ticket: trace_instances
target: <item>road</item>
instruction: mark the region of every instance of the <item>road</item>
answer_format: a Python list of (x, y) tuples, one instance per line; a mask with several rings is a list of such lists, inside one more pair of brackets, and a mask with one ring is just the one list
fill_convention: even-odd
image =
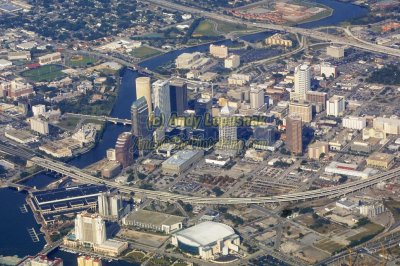
[(189, 203), (196, 204), (250, 204), (275, 203), (294, 202), (318, 199), (326, 197), (340, 197), (375, 185), (381, 182), (397, 177), (400, 171), (400, 167), (388, 171), (384, 173), (378, 174), (364, 180), (354, 181), (341, 185), (303, 192), (299, 192), (266, 197), (238, 198), (227, 197), (211, 198), (183, 195), (160, 191), (147, 190), (121, 185), (113, 181), (106, 180), (97, 178), (86, 173), (80, 169), (70, 165), (52, 160), (34, 156), (29, 160), (33, 163), (44, 168), (73, 178), (83, 183), (102, 183), (108, 186), (116, 188), (125, 193), (137, 193), (152, 199), (163, 201), (170, 201), (174, 202), (178, 200)]
[(318, 40), (327, 41), (334, 43), (352, 46), (361, 49), (385, 54), (400, 57), (400, 50), (375, 44), (360, 41), (351, 37), (345, 37), (337, 36), (312, 29), (306, 29), (290, 26), (278, 25), (267, 23), (250, 22), (242, 19), (229, 16), (219, 13), (215, 13), (186, 6), (181, 5), (163, 0), (144, 0), (147, 2), (170, 9), (182, 11), (183, 12), (195, 14), (199, 16), (221, 21), (231, 23), (247, 25), (249, 27), (254, 27), (269, 30), (281, 31), (311, 37)]
[(132, 125), (132, 121), (128, 119), (123, 119), (111, 117), (103, 116), (99, 116), (89, 115), (70, 113), (66, 113), (62, 116), (69, 117), (81, 118), (97, 120), (102, 121), (111, 122), (116, 124), (131, 125)]

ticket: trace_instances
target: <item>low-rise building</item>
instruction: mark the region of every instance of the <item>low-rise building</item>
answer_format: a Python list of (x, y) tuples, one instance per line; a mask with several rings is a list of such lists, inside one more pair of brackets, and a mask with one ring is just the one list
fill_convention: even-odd
[(368, 178), (372, 173), (372, 169), (368, 168), (367, 168), (363, 171), (357, 171), (358, 165), (354, 164), (339, 163), (339, 162), (334, 161), (324, 168), (326, 173), (335, 174), (353, 177), (356, 177), (364, 179)]
[(194, 52), (196, 53), (184, 53), (178, 56), (175, 60), (176, 67), (179, 69), (198, 69), (210, 62), (210, 59), (205, 57), (204, 56), (203, 54), (199, 52)]
[(268, 155), (266, 151), (259, 151), (255, 149), (248, 149), (245, 154), (245, 158), (253, 161), (260, 162), (264, 161), (267, 157), (267, 155)]
[(132, 226), (153, 231), (162, 232), (169, 234), (174, 231), (182, 229), (183, 223), (185, 217), (150, 211), (144, 210), (133, 211), (122, 219), (122, 223), (126, 226)]
[(209, 48), (209, 51), (211, 55), (217, 58), (219, 58), (223, 59), (228, 57), (228, 47), (224, 45), (217, 45), (211, 44)]
[(121, 255), (124, 251), (128, 249), (128, 243), (126, 242), (117, 241), (112, 239), (108, 239), (106, 240), (100, 244), (96, 245), (93, 246), (93, 251), (100, 254), (113, 257), (117, 257)]
[(34, 135), (27, 131), (23, 130), (10, 129), (10, 130), (5, 131), (5, 137), (22, 144), (26, 144), (39, 141), (38, 140), (38, 137)]
[(240, 66), (240, 56), (235, 54), (231, 55), (224, 60), (224, 64), (225, 68), (232, 69), (234, 69)]
[(372, 138), (378, 139), (382, 139), (382, 140), (386, 139), (386, 135), (384, 131), (380, 129), (368, 128), (364, 128), (362, 131), (362, 139), (364, 140), (368, 140)]
[(40, 65), (44, 65), (56, 63), (61, 62), (62, 59), (61, 54), (60, 52), (54, 52), (56, 53), (52, 53), (38, 57), (38, 62)]
[(319, 160), (322, 154), (327, 154), (329, 150), (329, 146), (327, 142), (318, 141), (308, 146), (308, 158), (311, 159), (315, 160)]
[(376, 152), (371, 155), (366, 159), (367, 163), (367, 165), (373, 167), (386, 169), (390, 168), (393, 164), (394, 162), (395, 156), (391, 154)]
[(331, 56), (332, 57), (337, 58), (339, 59), (344, 57), (345, 52), (345, 48), (342, 46), (335, 45), (331, 45), (327, 47), (326, 50), (327, 55)]
[(396, 135), (400, 134), (400, 120), (398, 117), (394, 116), (388, 118), (386, 117), (380, 117), (374, 118), (373, 123), (373, 128), (376, 129), (381, 130), (386, 134), (391, 134)]
[(343, 118), (343, 127), (356, 130), (361, 130), (366, 127), (367, 122), (365, 117), (346, 116), (346, 117)]
[(230, 157), (216, 156), (210, 156), (205, 159), (205, 163), (211, 165), (222, 167), (228, 165), (231, 160), (231, 158)]
[(292, 47), (293, 44), (291, 40), (289, 39), (285, 39), (282, 35), (282, 34), (277, 33), (265, 39), (266, 44), (271, 45), (277, 45), (287, 47)]
[(9, 52), (7, 56), (8, 60), (13, 61), (22, 60), (31, 61), (31, 55), (30, 51), (21, 51), (19, 52)]
[(329, 63), (324, 62), (324, 63), (321, 64), (320, 69), (321, 76), (325, 76), (327, 78), (331, 77), (336, 78), (337, 76), (337, 67), (332, 65)]
[(241, 74), (232, 74), (228, 79), (228, 84), (231, 85), (237, 85), (242, 86), (248, 83), (249, 83), (251, 77), (249, 76), (251, 75)]
[(202, 158), (204, 154), (204, 150), (183, 150), (178, 152), (172, 156), (162, 163), (162, 169), (164, 173), (171, 174), (176, 174), (178, 175), (187, 170), (196, 162)]
[(385, 208), (383, 204), (384, 203), (371, 203), (373, 204), (369, 204), (360, 206), (360, 214), (369, 218), (372, 218), (377, 216), (385, 212)]

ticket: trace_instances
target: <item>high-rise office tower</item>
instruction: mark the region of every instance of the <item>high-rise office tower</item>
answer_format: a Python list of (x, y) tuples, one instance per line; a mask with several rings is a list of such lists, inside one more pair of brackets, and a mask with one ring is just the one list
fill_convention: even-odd
[(311, 88), (311, 73), (310, 66), (303, 64), (303, 65), (296, 66), (294, 76), (295, 74), (294, 85), (294, 91), (290, 93), (290, 98), (293, 100), (302, 100), (306, 99), (306, 94)]
[(145, 97), (147, 103), (148, 109), (148, 114), (150, 115), (152, 111), (151, 94), (151, 81), (150, 77), (140, 77), (136, 78), (136, 99), (140, 99), (141, 97)]
[(276, 127), (272, 125), (263, 125), (261, 126), (257, 126), (254, 130), (254, 137), (257, 142), (261, 144), (268, 145), (270, 146), (271, 145), (275, 143), (276, 137)]
[(296, 115), (290, 115), (286, 120), (286, 144), (289, 149), (292, 153), (297, 155), (302, 153), (302, 121), (300, 116)]
[(210, 125), (210, 124), (212, 117), (211, 115), (212, 111), (212, 101), (211, 99), (201, 98), (196, 101), (194, 106), (195, 114), (196, 116), (201, 118), (202, 119), (202, 123), (199, 126), (199, 128), (204, 128), (204, 125)]
[(170, 90), (169, 81), (167, 80), (158, 80), (152, 84), (154, 100), (154, 108), (159, 113), (154, 114), (157, 116), (160, 115), (164, 120), (164, 125), (167, 125), (171, 114), (171, 103)]
[(132, 133), (128, 132), (124, 132), (119, 135), (119, 136), (116, 143), (115, 149), (115, 153), (116, 161), (118, 161), (122, 166), (124, 168), (132, 164), (133, 162), (134, 147), (133, 142), (133, 138)]
[(231, 108), (227, 105), (221, 109), (219, 120), (218, 122), (219, 128), (219, 142), (222, 144), (228, 143), (237, 142), (237, 132), (236, 117), (233, 116), (233, 112)]
[(262, 107), (265, 103), (265, 93), (263, 88), (253, 87), (250, 91), (250, 108), (257, 110), (258, 109)]
[(122, 203), (122, 199), (121, 195), (117, 194), (113, 194), (108, 192), (103, 192), (105, 193), (101, 193), (98, 197), (98, 211), (101, 216), (115, 218), (119, 219), (123, 209)]
[(135, 137), (142, 138), (148, 138), (150, 135), (151, 131), (149, 127), (149, 121), (148, 106), (145, 97), (141, 97), (132, 104), (131, 109), (132, 128), (132, 132)]
[(106, 241), (106, 228), (104, 220), (97, 214), (81, 213), (76, 215), (75, 222), (75, 235), (77, 240), (82, 244), (90, 245), (90, 246), (102, 244)]
[(174, 79), (170, 81), (170, 89), (171, 109), (171, 113), (174, 113), (178, 115), (178, 116), (182, 116), (185, 110), (188, 109), (187, 85), (184, 81), (178, 79)]
[(343, 96), (333, 95), (326, 103), (326, 111), (327, 115), (333, 116), (337, 117), (343, 115), (345, 110), (345, 97)]

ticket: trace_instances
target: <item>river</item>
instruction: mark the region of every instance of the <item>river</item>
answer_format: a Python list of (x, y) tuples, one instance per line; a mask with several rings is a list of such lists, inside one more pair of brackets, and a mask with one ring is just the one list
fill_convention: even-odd
[[(27, 230), (32, 227), (39, 233), (39, 226), (37, 225), (29, 208), (27, 213), (22, 213), (20, 208), (25, 202), (26, 195), (10, 189), (0, 189), (0, 213), (5, 214), (0, 221), (0, 255), (10, 256), (17, 255), (20, 257), (35, 254), (40, 251), (45, 243), (43, 237), (39, 235), (40, 242), (32, 242)], [(107, 149), (113, 147), (119, 134), (125, 131), (129, 131), (130, 127), (108, 123), (105, 128), (101, 141), (90, 151), (70, 161), (71, 164), (81, 168), (89, 165), (105, 157)], [(345, 3), (331, 0), (316, 0), (316, 2), (329, 6), (335, 10), (332, 16), (326, 18), (318, 21), (302, 24), (301, 27), (308, 28), (329, 25), (336, 25), (343, 21), (365, 15), (368, 11), (364, 8), (349, 3)], [(118, 96), (111, 114), (114, 117), (130, 119), (130, 106), (136, 97), (135, 92), (135, 79), (139, 74), (130, 70), (126, 70), (123, 76)], [(140, 63), (142, 67), (146, 67), (153, 70), (158, 66), (173, 60), (182, 53), (198, 51), (203, 52), (208, 50), (208, 44), (169, 52)], [(55, 180), (44, 173), (25, 183), (33, 186), (42, 187)], [(52, 257), (62, 257), (65, 261), (64, 265), (76, 265), (76, 255), (57, 250), (49, 255)], [(260, 33), (252, 34), (240, 38), (250, 41), (258, 41), (274, 33), (270, 31), (266, 31)], [(117, 262), (115, 261), (110, 263), (106, 262), (102, 265), (108, 266), (121, 265), (133, 265), (125, 262)], [(230, 40), (223, 40), (216, 43), (229, 45)]]

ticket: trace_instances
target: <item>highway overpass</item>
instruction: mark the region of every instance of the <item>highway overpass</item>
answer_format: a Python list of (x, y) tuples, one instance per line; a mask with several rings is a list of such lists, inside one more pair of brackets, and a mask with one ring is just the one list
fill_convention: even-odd
[(65, 113), (64, 116), (71, 117), (79, 118), (84, 119), (89, 119), (101, 121), (114, 123), (115, 124), (132, 125), (132, 121), (128, 119), (123, 119), (111, 117), (103, 116), (86, 115), (82, 114), (69, 113)]
[(31, 162), (46, 169), (71, 177), (83, 183), (102, 183), (108, 186), (119, 189), (122, 193), (135, 193), (153, 199), (164, 201), (175, 201), (180, 200), (184, 202), (195, 204), (251, 204), (276, 203), (295, 202), (318, 199), (327, 197), (334, 198), (340, 197), (375, 185), (379, 183), (399, 176), (400, 171), (400, 167), (373, 176), (367, 179), (352, 182), (341, 185), (302, 192), (293, 193), (267, 197), (235, 198), (223, 197), (219, 198), (215, 197), (201, 197), (184, 195), (167, 192), (141, 189), (122, 185), (115, 182), (98, 178), (86, 173), (80, 169), (67, 164), (34, 156), (30, 160)]

